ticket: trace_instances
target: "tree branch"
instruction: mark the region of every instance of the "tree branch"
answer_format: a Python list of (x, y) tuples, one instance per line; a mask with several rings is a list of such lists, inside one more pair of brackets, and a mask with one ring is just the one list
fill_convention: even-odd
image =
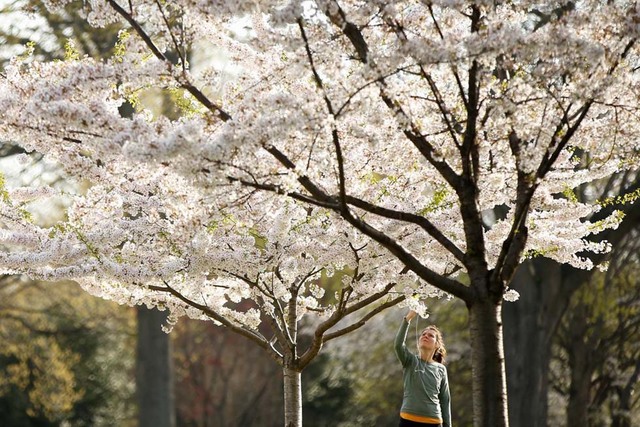
[(279, 186), (274, 184), (264, 184), (245, 180), (234, 177), (226, 177), (231, 182), (238, 182), (242, 185), (260, 190), (269, 191), (278, 194), (287, 196), (299, 201), (313, 205), (333, 210), (338, 210), (338, 205), (334, 200), (330, 198), (326, 201), (317, 199), (308, 195), (303, 194), (296, 192), (288, 192)]
[(333, 0), (328, 3), (328, 6), (325, 12), (335, 26), (339, 28), (342, 33), (348, 38), (355, 49), (360, 61), (364, 63), (368, 63), (368, 46), (361, 32), (356, 25), (346, 20), (346, 14), (337, 1)]
[[(125, 10), (114, 0), (106, 0), (113, 9), (126, 20), (142, 39), (157, 59), (162, 61), (171, 69), (173, 65), (154, 43), (151, 38), (141, 26), (133, 17), (131, 13)], [(219, 117), (224, 122), (231, 120), (231, 116), (219, 106), (210, 101), (203, 93), (189, 82), (186, 73), (182, 72), (186, 82), (178, 82), (180, 86), (190, 93), (204, 106), (210, 111)]]
[[(340, 215), (364, 234), (381, 244), (398, 258), (401, 262), (425, 281), (442, 290), (469, 302), (473, 296), (472, 291), (466, 286), (456, 281), (446, 278), (426, 267), (414, 256), (408, 252), (392, 238), (367, 223), (363, 220), (352, 215), (348, 208), (344, 209), (343, 205), (336, 203), (335, 199), (329, 196), (321, 190), (307, 177), (303, 176), (298, 179), (312, 194), (317, 193), (321, 200), (298, 194), (290, 194), (291, 197), (336, 211)], [(270, 147), (272, 154), (287, 168), (292, 169), (296, 166), (282, 153), (274, 147)], [(252, 183), (247, 184), (254, 187), (284, 193), (279, 187), (271, 185), (264, 185)]]
[(382, 290), (377, 293), (373, 294), (353, 305), (344, 309), (338, 309), (325, 321), (320, 324), (316, 329), (310, 346), (300, 358), (300, 367), (304, 367), (313, 360), (320, 350), (323, 344), (325, 332), (337, 324), (341, 320), (348, 315), (374, 302), (388, 294), (391, 289), (395, 286), (395, 283), (390, 283)]
[[(460, 95), (466, 108), (468, 109), (468, 101), (466, 96), (464, 90), (461, 79), (454, 64), (451, 64), (451, 69), (457, 84)], [(428, 9), (433, 22), (436, 29), (441, 39), (444, 40), (444, 35), (436, 19), (434, 14), (432, 5), (428, 3)]]
[[(377, 81), (381, 91), (381, 97), (390, 110), (396, 114), (400, 114), (410, 124), (411, 130), (405, 129), (403, 131), (406, 136), (447, 181), (452, 188), (457, 189), (460, 185), (457, 174), (453, 170), (444, 160), (440, 161), (435, 159), (433, 146), (421, 136), (419, 130), (397, 102), (396, 102), (386, 93), (384, 77), (379, 77)], [(349, 39), (357, 53), (361, 62), (375, 69), (375, 63), (371, 62), (368, 57), (368, 46), (361, 32), (356, 25), (347, 21), (345, 13), (336, 1), (332, 1), (333, 7), (328, 8), (325, 12), (333, 24)]]
[[(284, 313), (279, 301), (272, 292), (270, 294), (267, 287), (262, 288), (259, 283), (259, 278), (253, 281), (246, 277), (236, 273), (231, 272), (227, 270), (221, 270), (226, 273), (246, 283), (251, 287), (258, 289), (260, 291), (263, 302), (267, 298), (273, 302), (275, 311), (277, 311), (280, 316), (280, 320), (282, 321), (282, 328), (278, 323), (278, 319), (271, 316), (265, 316), (268, 324), (271, 328), (276, 339), (282, 347), (289, 346), (290, 342), (291, 342), (284, 318)], [(271, 345), (272, 350), (276, 350), (272, 347)]]
[(209, 317), (222, 324), (234, 332), (249, 339), (254, 342), (260, 347), (267, 351), (267, 353), (279, 363), (281, 363), (278, 356), (269, 345), (269, 342), (260, 334), (240, 326), (236, 325), (223, 316), (206, 306), (198, 303), (186, 297), (165, 282), (165, 287), (151, 285), (147, 287), (151, 290), (168, 293), (190, 306), (199, 310)]
[(367, 321), (379, 313), (386, 309), (394, 306), (406, 299), (406, 296), (401, 296), (387, 302), (377, 307), (373, 310), (368, 313), (356, 322), (346, 327), (330, 333), (324, 336), (324, 342), (340, 337), (346, 334), (354, 331), (365, 325)]
[[(339, 196), (340, 204), (343, 209), (348, 209), (346, 202), (345, 175), (344, 168), (344, 160), (338, 132), (334, 122), (332, 132), (332, 139), (336, 153), (336, 157), (338, 168)], [(298, 18), (298, 23), (299, 29), (304, 42), (308, 60), (314, 77), (314, 80), (319, 89), (323, 92), (323, 97), (328, 111), (335, 120), (336, 116), (331, 102), (326, 91), (322, 80), (316, 69), (305, 30), (304, 29), (302, 18)]]
[(186, 73), (186, 58), (182, 51), (172, 30), (170, 24), (162, 6), (159, 0), (156, 0), (155, 2), (162, 17), (168, 32), (171, 38), (173, 43), (176, 50), (176, 53), (179, 57), (181, 61), (181, 65), (184, 73)]
[(462, 263), (464, 262), (464, 253), (436, 227), (425, 217), (411, 213), (389, 209), (376, 205), (370, 203), (352, 196), (347, 196), (346, 201), (350, 204), (371, 213), (387, 218), (412, 223), (418, 225), (453, 255), (456, 259)]
[(316, 84), (319, 89), (323, 92), (323, 97), (328, 110), (331, 115), (335, 118), (336, 114), (325, 90), (323, 82), (315, 66), (314, 60), (306, 33), (304, 29), (303, 22), (303, 18), (298, 18), (297, 23), (304, 43), (308, 61)]

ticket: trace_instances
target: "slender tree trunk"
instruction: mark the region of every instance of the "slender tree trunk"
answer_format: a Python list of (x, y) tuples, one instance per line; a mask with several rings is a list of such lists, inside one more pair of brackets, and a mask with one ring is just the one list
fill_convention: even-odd
[(474, 427), (508, 427), (508, 421), (505, 365), (502, 334), (501, 303), (487, 300), (477, 300), (469, 308), (469, 316), (472, 347), (472, 370), (474, 421)]
[(300, 371), (287, 366), (283, 367), (284, 383), (284, 405), (285, 427), (302, 427), (302, 403), (301, 380), (301, 373)]
[(175, 417), (173, 383), (173, 374), (170, 341), (168, 334), (162, 331), (161, 326), (166, 321), (166, 312), (161, 312), (155, 309), (150, 310), (145, 307), (137, 307), (138, 333), (136, 363), (136, 391), (139, 407), (139, 413), (138, 418), (140, 427), (175, 427), (176, 423)]

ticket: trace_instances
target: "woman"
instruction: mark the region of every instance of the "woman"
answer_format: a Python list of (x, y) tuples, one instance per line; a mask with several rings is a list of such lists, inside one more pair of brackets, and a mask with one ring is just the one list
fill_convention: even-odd
[(395, 340), (395, 352), (403, 367), (404, 393), (400, 416), (400, 427), (420, 426), (441, 427), (451, 427), (450, 395), (446, 368), (443, 364), (446, 353), (441, 334), (435, 326), (430, 326), (423, 330), (417, 343), (419, 354), (414, 354), (407, 349), (405, 343), (409, 324), (416, 314), (412, 309), (404, 318)]

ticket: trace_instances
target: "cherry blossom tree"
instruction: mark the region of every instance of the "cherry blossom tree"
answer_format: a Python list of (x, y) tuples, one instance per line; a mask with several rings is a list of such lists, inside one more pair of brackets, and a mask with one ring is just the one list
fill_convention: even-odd
[[(59, 163), (69, 175), (93, 184), (86, 194), (56, 194), (51, 188), (3, 189), (1, 240), (6, 250), (0, 257), (4, 270), (47, 279), (72, 278), (93, 294), (125, 303), (167, 307), (174, 322), (180, 315), (213, 320), (255, 341), (284, 366), (287, 425), (300, 425), (299, 371), (317, 354), (323, 342), (352, 330), (371, 316), (408, 296), (444, 292), (464, 300), (470, 313), (475, 426), (508, 426), (501, 316), (502, 302), (515, 296), (509, 285), (516, 267), (526, 257), (543, 256), (587, 270), (595, 266), (583, 253), (607, 251), (608, 244), (588, 242), (587, 236), (618, 225), (622, 218), (618, 210), (595, 224), (586, 219), (601, 207), (570, 198), (572, 188), (616, 172), (637, 168), (638, 48), (640, 10), (633, 2), (563, 2), (369, 1), (151, 1), (86, 0), (86, 21), (97, 27), (120, 21), (128, 26), (112, 59), (101, 61), (70, 55), (69, 61), (48, 63), (15, 58), (0, 79), (0, 136)], [(142, 108), (130, 119), (117, 113), (125, 100), (133, 105), (149, 87), (178, 94), (185, 114), (177, 120), (154, 116)], [(28, 200), (57, 195), (68, 199), (68, 219), (51, 228), (41, 228), (29, 220)], [(349, 270), (338, 293), (327, 300), (314, 281), (320, 271)], [(298, 353), (298, 320), (312, 312), (321, 315), (309, 347)], [(191, 68), (185, 49), (224, 53), (225, 61)], [(342, 317), (382, 300), (353, 324), (337, 326)], [(274, 336), (268, 339), (256, 329), (261, 322), (270, 323)], [(68, 0), (46, 2), (52, 8), (63, 7)]]
[[(92, 184), (86, 194), (73, 194), (45, 186), (4, 188), (3, 224), (11, 227), (3, 231), (3, 264), (9, 268), (8, 273), (24, 273), (32, 277), (48, 280), (63, 276), (75, 280), (92, 294), (124, 304), (156, 306), (170, 311), (167, 332), (181, 316), (214, 321), (249, 339), (267, 352), (282, 366), (285, 382), (285, 420), (287, 425), (301, 425), (301, 372), (316, 356), (324, 343), (361, 327), (375, 314), (404, 300), (406, 295), (440, 293), (437, 289), (417, 284), (417, 277), (404, 271), (402, 264), (350, 228), (332, 228), (327, 212), (307, 208), (298, 202), (268, 193), (238, 191), (235, 185), (201, 191), (199, 183), (189, 183), (182, 174), (173, 172), (163, 164), (127, 162), (122, 152), (94, 170), (115, 167), (104, 179), (90, 179)], [(67, 201), (67, 220), (45, 228), (32, 214), (44, 197)], [(318, 283), (320, 278), (339, 274), (341, 284), (330, 296)], [(312, 336), (309, 343), (301, 342), (299, 329), (303, 316), (309, 314), (316, 317), (306, 334)], [(88, 170), (60, 161), (70, 176), (80, 180), (87, 178)], [(83, 161), (87, 153), (77, 152), (72, 158)], [(18, 160), (29, 163), (32, 159), (22, 154)], [(70, 70), (68, 78), (75, 79), (75, 71)], [(417, 310), (421, 308), (415, 300), (410, 300)], [(337, 324), (353, 313), (352, 318)], [(155, 126), (158, 121), (146, 123)]]

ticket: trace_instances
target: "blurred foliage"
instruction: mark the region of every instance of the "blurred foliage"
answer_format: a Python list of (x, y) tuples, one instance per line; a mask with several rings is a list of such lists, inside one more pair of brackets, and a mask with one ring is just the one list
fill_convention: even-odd
[(353, 408), (348, 403), (353, 397), (353, 379), (345, 375), (326, 375), (330, 364), (330, 355), (322, 353), (302, 372), (303, 415), (304, 425), (311, 427), (330, 427), (335, 426), (349, 419), (349, 415)]
[(133, 348), (133, 317), (131, 312), (123, 310), (116, 305), (92, 297), (82, 291), (76, 284), (64, 282), (49, 284), (21, 280), (12, 276), (4, 276), (0, 282), (0, 338), (3, 344), (0, 348), (0, 418), (3, 426), (115, 426), (126, 426), (134, 414), (132, 372), (134, 359)]
[(556, 337), (554, 351), (555, 358), (552, 379), (556, 393), (563, 397), (568, 409), (566, 422), (569, 426), (579, 414), (586, 417), (595, 425), (631, 426), (640, 421), (640, 395), (634, 392), (640, 377), (640, 265), (637, 230), (634, 230), (614, 252), (615, 256), (607, 272), (596, 272), (589, 282), (580, 288), (571, 300)]

